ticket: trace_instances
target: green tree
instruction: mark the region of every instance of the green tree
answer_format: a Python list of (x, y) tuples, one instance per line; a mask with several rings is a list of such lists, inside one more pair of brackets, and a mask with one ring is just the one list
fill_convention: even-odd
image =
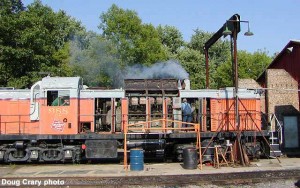
[(180, 48), (181, 48), (184, 46), (184, 42), (182, 34), (176, 27), (167, 25), (165, 26), (159, 25), (157, 28), (158, 33), (161, 41), (165, 48), (172, 54), (176, 54)]
[[(209, 50), (209, 56), (210, 60), (214, 60), (217, 65), (221, 64), (227, 61), (227, 60), (230, 56), (230, 50), (231, 50), (230, 46), (230, 42), (226, 40), (219, 39), (216, 43), (211, 46)], [(193, 34), (191, 40), (188, 45), (188, 47), (198, 51), (202, 54), (204, 54), (204, 45), (213, 35), (213, 33), (206, 32), (202, 30), (198, 29), (194, 30), (195, 34)]]
[(113, 86), (118, 87), (123, 84), (121, 82), (123, 81), (121, 77), (122, 75), (120, 71), (119, 65), (119, 61), (116, 48), (112, 43), (97, 34), (93, 32), (87, 32), (85, 35), (79, 36), (71, 42), (71, 51), (70, 64), (73, 68), (75, 74), (82, 76), (85, 84), (92, 87), (98, 86), (105, 87), (109, 87)]
[[(194, 66), (198, 65), (200, 69), (195, 69), (189, 70), (189, 73), (191, 78), (195, 77), (199, 77), (202, 79), (200, 80), (194, 80), (200, 83), (191, 83), (202, 88), (205, 88), (205, 77), (206, 71), (205, 67), (204, 48), (203, 48), (206, 41), (212, 37), (213, 33), (206, 32), (199, 29), (196, 29), (194, 34), (192, 36), (191, 40), (187, 45), (188, 48), (193, 50), (198, 53), (201, 54), (202, 59), (201, 57), (199, 60)], [(210, 87), (212, 88), (216, 88), (218, 87), (217, 78), (217, 67), (218, 67), (224, 63), (229, 59), (230, 59), (230, 42), (229, 42), (225, 40), (218, 40), (209, 50), (209, 75)], [(184, 61), (181, 63), (185, 64), (186, 62)], [(202, 76), (198, 76), (198, 74), (200, 75)]]
[[(238, 77), (242, 79), (245, 78), (257, 79), (260, 74), (265, 70), (267, 66), (271, 63), (272, 59), (273, 58), (269, 57), (266, 51), (259, 50), (253, 53), (250, 53), (246, 51), (238, 51), (238, 57), (237, 55), (238, 63)], [(232, 67), (232, 61), (228, 60), (227, 62), (221, 65), (217, 68), (217, 79), (216, 77), (218, 87), (233, 86)]]
[[(28, 6), (27, 9), (19, 8), (22, 6), (7, 3), (5, 7), (1, 7), (1, 13), (0, 20), (1, 24), (0, 33), (0, 46), (1, 60), (0, 58), (1, 67), (0, 71), (2, 76), (0, 82), (1, 86), (29, 87), (34, 82), (44, 76), (39, 74), (41, 72), (50, 72), (56, 75), (67, 75), (69, 70), (65, 71), (61, 65), (63, 61), (62, 57), (67, 58), (67, 55), (62, 56), (63, 52), (61, 51), (67, 51), (67, 45), (65, 44), (74, 34), (77, 29), (82, 29), (79, 23), (69, 17), (62, 10), (56, 13), (49, 7), (43, 5), (40, 1), (36, 1)], [(14, 9), (15, 6), (17, 9), (11, 13), (5, 10), (10, 9)], [(7, 33), (9, 33), (10, 37), (6, 37)]]
[(115, 44), (117, 49), (120, 56), (122, 66), (138, 64), (149, 65), (161, 60), (166, 60), (166, 55), (161, 43), (157, 30), (150, 24), (142, 24), (142, 22), (135, 11), (129, 10), (125, 10), (120, 8), (114, 4), (109, 9), (106, 13), (101, 14), (100, 18), (101, 22), (99, 26), (103, 33), (103, 36), (114, 44)]
[[(8, 81), (15, 67), (11, 67), (11, 62), (17, 61), (18, 57), (22, 55), (25, 52), (22, 49), (18, 50), (19, 46), (17, 39), (19, 37), (19, 33), (15, 29), (18, 25), (17, 21), (20, 16), (20, 12), (24, 11), (25, 8), (20, 0), (4, 0), (0, 2), (0, 86), (7, 86)], [(17, 71), (19, 70), (14, 70)]]
[(199, 51), (188, 48), (183, 48), (178, 51), (177, 57), (180, 61), (182, 65), (189, 74), (189, 78), (191, 82), (191, 87), (192, 89), (196, 89), (205, 88), (205, 66), (204, 55), (199, 53)]
[(21, 0), (2, 0), (1, 2), (0, 0), (0, 4), (1, 10), (0, 8), (1, 14), (1, 16), (9, 15), (13, 15), (19, 13), (20, 11), (24, 11), (25, 8)]

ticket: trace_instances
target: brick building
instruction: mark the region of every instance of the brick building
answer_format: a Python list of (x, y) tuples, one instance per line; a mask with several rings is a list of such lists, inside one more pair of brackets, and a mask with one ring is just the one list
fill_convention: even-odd
[(282, 149), (284, 153), (291, 154), (299, 154), (300, 146), (300, 128), (299, 103), (300, 91), (299, 93), (300, 85), (300, 40), (291, 40), (275, 58), (267, 68), (260, 76), (257, 81), (265, 90), (265, 96), (266, 112), (268, 115), (269, 121), (271, 126), (271, 130), (275, 131), (279, 129), (281, 125), (283, 134), (282, 141)]

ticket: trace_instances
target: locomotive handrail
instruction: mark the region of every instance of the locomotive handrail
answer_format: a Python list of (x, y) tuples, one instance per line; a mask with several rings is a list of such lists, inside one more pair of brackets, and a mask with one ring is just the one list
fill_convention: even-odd
[[(135, 126), (140, 126), (146, 125), (157, 122), (161, 122), (162, 125), (149, 128), (145, 126), (144, 127), (144, 132), (152, 129), (153, 130), (160, 130), (167, 131), (166, 129), (162, 129), (168, 127), (168, 130), (185, 130), (182, 128), (175, 128), (170, 126), (169, 123), (175, 123), (182, 124), (183, 122), (178, 120), (173, 120), (168, 116), (171, 114), (162, 114), (162, 117), (168, 117), (166, 118), (154, 119), (154, 120), (139, 122), (132, 124), (128, 124), (131, 130), (135, 129), (136, 130), (141, 130), (139, 127), (133, 128)], [(29, 117), (29, 114), (17, 114), (5, 115), (1, 114), (0, 117), (0, 134), (6, 133), (6, 132), (3, 126), (4, 125), (16, 123), (20, 124), (18, 128), (19, 132), (20, 134), (22, 130), (20, 126), (27, 123), (31, 123), (31, 121), (30, 120), (22, 119), (25, 117)], [(247, 120), (249, 116), (252, 116), (252, 120), (258, 121), (261, 119), (259, 119), (255, 116), (254, 115), (262, 112), (254, 111), (246, 111), (245, 109), (245, 113), (240, 113), (241, 127), (244, 127), (245, 130), (257, 130), (257, 127), (252, 124), (249, 126)], [(229, 124), (231, 128), (231, 131), (236, 131), (235, 127), (234, 126), (231, 121), (234, 121), (234, 119), (230, 117), (233, 114), (231, 112), (227, 113), (202, 114), (200, 115), (204, 117), (210, 115), (212, 119), (217, 120), (220, 124), (221, 119), (229, 117)], [(79, 116), (90, 116), (94, 117), (96, 115), (100, 115), (98, 114), (82, 114)], [(5, 118), (6, 117), (16, 117), (10, 120)], [(189, 123), (185, 122), (183, 123), (189, 125), (193, 125), (193, 123)], [(118, 115), (114, 114), (113, 113), (112, 117), (116, 117)], [(194, 129), (192, 128), (186, 128), (191, 131)], [(103, 116), (106, 114), (102, 114), (99, 116)], [(130, 116), (131, 114), (127, 115)], [(121, 123), (122, 125), (122, 122), (118, 122)]]

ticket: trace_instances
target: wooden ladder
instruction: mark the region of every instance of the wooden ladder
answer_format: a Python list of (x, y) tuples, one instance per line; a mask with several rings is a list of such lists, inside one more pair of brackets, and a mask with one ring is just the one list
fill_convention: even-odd
[(229, 164), (234, 164), (233, 148), (231, 143), (228, 145), (223, 146), (219, 145), (215, 145), (214, 148), (214, 167), (216, 168), (220, 168), (221, 165), (224, 165), (229, 166)]

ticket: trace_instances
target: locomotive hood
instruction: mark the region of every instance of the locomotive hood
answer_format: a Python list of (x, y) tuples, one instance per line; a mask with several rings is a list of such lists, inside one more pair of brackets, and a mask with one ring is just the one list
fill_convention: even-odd
[(77, 89), (81, 87), (82, 85), (82, 79), (79, 77), (46, 77), (42, 79), (41, 88), (44, 89)]

